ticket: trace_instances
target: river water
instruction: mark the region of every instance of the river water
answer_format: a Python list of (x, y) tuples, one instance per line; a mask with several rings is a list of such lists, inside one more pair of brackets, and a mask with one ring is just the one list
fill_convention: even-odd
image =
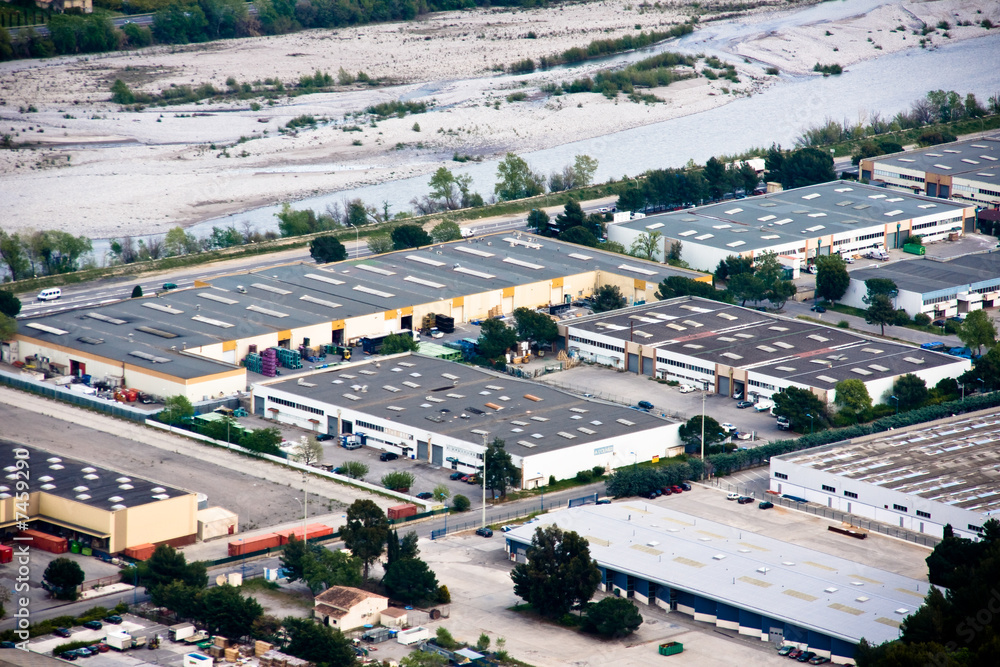
[[(885, 118), (908, 108), (911, 103), (933, 89), (955, 90), (962, 95), (973, 91), (981, 101), (1000, 91), (1000, 71), (984, 64), (998, 61), (1000, 33), (947, 45), (930, 50), (915, 48), (850, 66), (843, 75), (830, 77), (781, 75), (780, 82), (751, 97), (738, 99), (718, 108), (667, 121), (566, 144), (521, 155), (535, 171), (548, 174), (572, 163), (574, 155), (587, 154), (600, 160), (595, 181), (638, 175), (650, 169), (682, 166), (690, 159), (700, 163), (717, 154), (731, 154), (776, 143), (788, 148), (807, 129), (828, 119), (856, 121), (865, 113), (876, 109)], [(652, 49), (726, 54), (738, 42), (761, 33), (862, 14), (891, 0), (852, 0), (848, 2), (827, 2), (804, 9), (769, 16), (754, 24), (738, 20), (714, 23), (667, 45), (661, 45), (641, 53), (616, 56), (611, 63), (646, 57)], [(377, 206), (388, 201), (392, 212), (409, 210), (411, 199), (428, 194), (428, 175), (324, 194), (293, 203), (294, 209), (313, 209), (321, 213), (328, 205), (355, 198)], [(198, 237), (209, 235), (213, 226), (227, 226), (249, 220), (260, 231), (276, 229), (278, 204), (197, 223), (188, 229)], [(445, 163), (454, 173), (471, 175), (474, 189), (487, 197), (492, 193), (498, 160), (475, 163)], [(95, 239), (95, 255), (106, 251), (107, 242)]]

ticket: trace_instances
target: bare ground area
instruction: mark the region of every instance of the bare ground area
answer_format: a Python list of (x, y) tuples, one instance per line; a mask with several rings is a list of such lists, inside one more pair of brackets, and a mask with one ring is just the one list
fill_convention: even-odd
[[(771, 63), (791, 72), (808, 73), (815, 62), (849, 64), (919, 44), (912, 32), (920, 22), (1000, 20), (1000, 5), (986, 0), (940, 0), (889, 5), (849, 19), (753, 36), (734, 48), (734, 53), (756, 59), (751, 65), (733, 56), (741, 84), (700, 77), (649, 91), (663, 99), (663, 103), (638, 104), (593, 93), (552, 96), (541, 91), (545, 85), (596, 73), (601, 62), (522, 75), (499, 74), (502, 66), (642, 30), (666, 30), (697, 11), (686, 3), (633, 4), (628, 0), (607, 0), (531, 10), (488, 9), (432, 14), (410, 23), (393, 23), (137, 51), (0, 64), (0, 132), (31, 148), (0, 151), (0, 206), (11, 213), (3, 223), (7, 232), (28, 228), (61, 228), (99, 238), (154, 233), (221, 215), (338, 190), (429, 173), (459, 154), (488, 158), (551, 147), (704, 111), (774, 84), (763, 68)], [(336, 75), (341, 68), (353, 74), (361, 70), (384, 85), (339, 85), (334, 91), (279, 99), (254, 110), (249, 99), (125, 111), (110, 102), (110, 83), (119, 78), (137, 90), (155, 93), (172, 86), (210, 83), (223, 90), (229, 76), (246, 83), (276, 76), (288, 85), (318, 69)], [(790, 6), (781, 0), (768, 0), (747, 11), (740, 0), (723, 0), (699, 11), (702, 25), (738, 9), (749, 13), (739, 21), (754, 22)], [(429, 113), (373, 122), (352, 116), (370, 105), (400, 99), (432, 103)], [(946, 39), (940, 31), (931, 36), (932, 44), (988, 34), (982, 27), (953, 27)], [(291, 118), (308, 114), (319, 120), (318, 127), (279, 134)], [(525, 100), (507, 100), (512, 92), (525, 92)]]

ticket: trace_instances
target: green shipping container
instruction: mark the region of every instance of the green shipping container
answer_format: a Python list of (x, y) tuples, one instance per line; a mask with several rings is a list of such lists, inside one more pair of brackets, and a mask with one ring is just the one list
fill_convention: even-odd
[(670, 642), (659, 645), (659, 654), (664, 656), (669, 655), (673, 655), (681, 653), (683, 650), (683, 644), (678, 642)]
[(923, 245), (913, 244), (908, 243), (903, 245), (903, 251), (910, 254), (920, 255), (921, 256), (925, 255), (926, 250)]
[(82, 547), (81, 552), (82, 555), (87, 556), (92, 556), (92, 549), (89, 547)]

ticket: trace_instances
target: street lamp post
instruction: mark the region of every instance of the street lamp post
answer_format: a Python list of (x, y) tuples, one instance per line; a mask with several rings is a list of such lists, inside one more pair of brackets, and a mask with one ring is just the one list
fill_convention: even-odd
[(976, 378), (976, 381), (980, 383), (980, 392), (983, 392), (985, 388), (985, 381), (981, 378)]
[(814, 417), (811, 413), (807, 413), (806, 416), (810, 418), (810, 435), (814, 434), (813, 433), (813, 429)]
[(957, 384), (961, 391), (961, 401), (964, 402), (964, 395), (965, 383), (958, 382)]
[(486, 484), (487, 442), (488, 434), (484, 432), (483, 437), (484, 452), (483, 453), (482, 480), (482, 516), (481, 514), (482, 527), (485, 528), (486, 524)]
[[(541, 511), (544, 511), (544, 485), (539, 484), (539, 488), (541, 488), (540, 499), (540, 507)], [(541, 472), (536, 472), (540, 480), (544, 478)]]
[(356, 234), (355, 259), (358, 259), (359, 255), (359, 229), (356, 223), (351, 225), (355, 228)]
[(893, 395), (889, 397), (891, 401), (892, 400), (895, 401), (896, 413), (896, 415), (898, 415), (899, 409), (899, 398), (894, 395)]

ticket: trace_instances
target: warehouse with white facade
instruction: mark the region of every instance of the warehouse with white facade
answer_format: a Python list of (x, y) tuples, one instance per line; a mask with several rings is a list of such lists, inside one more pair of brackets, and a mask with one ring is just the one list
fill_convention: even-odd
[(365, 445), (465, 473), (475, 472), (481, 465), (486, 445), (495, 438), (502, 438), (514, 462), (522, 471), (522, 487), (531, 488), (547, 484), (550, 474), (560, 480), (599, 466), (607, 470), (676, 453), (681, 446), (678, 431), (680, 424), (657, 415), (575, 396), (548, 386), (493, 373), (471, 366), (405, 353), (304, 374), (292, 379), (280, 379), (254, 384), (251, 390), (254, 414), (325, 434), (359, 434)]
[(929, 243), (973, 228), (976, 206), (947, 200), (888, 191), (884, 188), (844, 181), (836, 181), (800, 188), (644, 217), (608, 226), (608, 238), (629, 248), (641, 234), (653, 232), (660, 233), (655, 259), (662, 261), (673, 243), (679, 241), (682, 245), (680, 258), (693, 268), (712, 272), (721, 261), (732, 255), (752, 257), (768, 251), (779, 255), (784, 265), (796, 268), (820, 254), (838, 253), (853, 256), (875, 247), (900, 248), (910, 235), (920, 235)]
[(1000, 306), (1000, 253), (991, 253), (968, 255), (945, 261), (928, 257), (891, 263), (872, 268), (856, 269), (850, 272), (851, 281), (841, 303), (859, 308), (868, 308), (863, 300), (867, 293), (865, 281), (872, 278), (892, 279), (897, 285), (898, 293), (894, 300), (896, 308), (902, 308), (912, 317), (920, 313), (928, 315), (932, 320), (963, 315), (976, 310)]
[(952, 199), (980, 206), (995, 206), (1000, 204), (1000, 134), (949, 143), (861, 160), (859, 167), (861, 179), (884, 182), (889, 189)]
[(920, 607), (930, 588), (928, 583), (734, 527), (696, 517), (638, 499), (606, 505), (588, 505), (541, 515), (536, 523), (517, 527), (505, 534), (509, 559), (524, 563), (535, 530), (555, 524), (564, 531), (573, 531), (585, 538), (602, 575), (602, 590), (643, 603), (689, 615), (695, 619), (760, 641), (795, 645), (840, 663), (853, 663), (854, 649), (862, 638), (874, 644), (898, 638), (901, 622)]
[(252, 349), (314, 347), (324, 344), (349, 345), (364, 337), (420, 328), (422, 317), (430, 312), (451, 317), (459, 324), (497, 312), (509, 315), (515, 308), (561, 304), (590, 295), (603, 284), (616, 285), (631, 304), (654, 300), (658, 282), (675, 275), (710, 281), (710, 276), (515, 231), (326, 265), (302, 262), (273, 266), (196, 281), (194, 287), (18, 320), (18, 332), (12, 342), (0, 345), (3, 360), (58, 375), (87, 375), (115, 386), (128, 386), (155, 396), (183, 395), (194, 401), (246, 391), (248, 371), (239, 364)]
[(561, 322), (559, 328), (569, 353), (590, 362), (622, 369), (632, 373), (688, 383), (704, 390), (729, 396), (765, 398), (789, 386), (810, 390), (827, 403), (834, 402), (836, 383), (846, 378), (862, 379), (876, 403), (888, 394), (897, 376), (914, 373), (930, 386), (947, 377), (956, 377), (970, 368), (970, 361), (844, 330), (696, 297), (677, 298)]
[(1000, 418), (995, 408), (893, 431), (771, 458), (770, 466), (770, 488), (774, 492), (796, 496), (828, 507), (913, 531), (942, 537), (945, 524), (951, 524), (956, 536), (975, 538), (982, 534), (984, 522), (991, 517), (1000, 517)]

